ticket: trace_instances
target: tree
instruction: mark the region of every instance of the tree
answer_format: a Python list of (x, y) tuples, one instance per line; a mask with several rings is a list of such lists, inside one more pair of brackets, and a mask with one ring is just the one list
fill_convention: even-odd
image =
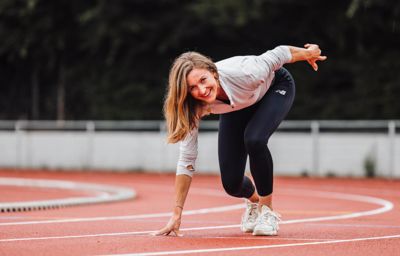
[(400, 21), (400, 2), (392, 0), (385, 1), (373, 0), (334, 1), (256, 0), (187, 1), (177, 0), (146, 1), (142, 0), (92, 1), (2, 0), (0, 6), (0, 119), (162, 119), (162, 104), (169, 68), (175, 57), (185, 51), (194, 50), (212, 57), (215, 61), (236, 55), (259, 54), (280, 44), (302, 45), (308, 42), (318, 43), (329, 58), (327, 62), (322, 63), (318, 73), (313, 72), (304, 62), (286, 66), (294, 76), (298, 87), (295, 105), (289, 115), (289, 119), (376, 119), (400, 117), (400, 102), (396, 97), (400, 90), (400, 75), (393, 71), (399, 69)]

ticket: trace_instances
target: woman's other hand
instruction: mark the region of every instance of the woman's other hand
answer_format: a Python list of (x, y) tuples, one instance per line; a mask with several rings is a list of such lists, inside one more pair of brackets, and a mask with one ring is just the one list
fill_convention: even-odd
[(304, 46), (307, 50), (308, 54), (305, 56), (307, 56), (306, 60), (312, 67), (316, 72), (318, 69), (317, 61), (323, 61), (327, 59), (327, 56), (321, 56), (321, 50), (317, 44), (305, 44)]

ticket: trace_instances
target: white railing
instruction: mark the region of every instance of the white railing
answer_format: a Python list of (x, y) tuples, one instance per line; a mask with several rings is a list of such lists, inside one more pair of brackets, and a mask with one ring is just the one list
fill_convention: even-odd
[[(16, 121), (0, 120), (0, 130), (88, 130), (88, 128), (96, 130), (108, 130), (112, 131), (127, 130), (151, 130), (155, 131), (164, 130), (165, 121), (156, 120), (145, 120), (123, 121), (67, 121), (42, 121), (20, 120)], [(372, 130), (383, 129), (394, 132), (396, 128), (400, 128), (400, 120), (306, 120), (296, 121), (291, 120), (287, 121), (283, 121), (278, 129), (289, 129), (294, 130), (312, 129), (313, 125), (317, 125), (321, 129), (334, 129), (341, 130), (345, 129), (362, 130), (368, 129)], [(201, 121), (201, 129), (218, 130), (218, 121)]]
[[(177, 156), (176, 147), (171, 149), (165, 145), (165, 122), (157, 120), (143, 121), (24, 121), (0, 121), (0, 150), (0, 166), (15, 167), (79, 168), (136, 169), (148, 169), (165, 171), (174, 169), (174, 160)], [(281, 167), (281, 173), (285, 173), (284, 169), (293, 169), (290, 174), (300, 173), (306, 171), (312, 175), (341, 174), (340, 168), (349, 170), (343, 170), (343, 175), (349, 175), (350, 170), (356, 170), (364, 167), (360, 163), (367, 153), (371, 155), (378, 175), (386, 177), (400, 177), (399, 150), (399, 138), (400, 120), (354, 121), (333, 121), (321, 120), (317, 121), (307, 120), (305, 121), (284, 121), (278, 129), (277, 134), (272, 141), (272, 147), (277, 148), (279, 158), (279, 152), (288, 152), (293, 151), (292, 155), (301, 154), (304, 159), (297, 159), (303, 164), (288, 166), (287, 161), (296, 161), (296, 156), (291, 160), (277, 160), (277, 168)], [(114, 145), (115, 149), (107, 149), (113, 152), (124, 151), (120, 147), (134, 151), (132, 155), (144, 155), (135, 161), (121, 159), (125, 164), (112, 163), (111, 158), (107, 162), (102, 159), (101, 154), (107, 155), (103, 140), (108, 140), (110, 145)], [(202, 147), (207, 151), (216, 153), (216, 133), (218, 129), (218, 121), (202, 121), (200, 127), (200, 136), (209, 138), (208, 145)], [(349, 164), (342, 167), (335, 163), (334, 157), (347, 147), (352, 148), (352, 144), (360, 144), (364, 141), (371, 141), (348, 153), (358, 159), (358, 167), (351, 163), (351, 158), (347, 159)], [(217, 159), (206, 156), (208, 163), (202, 163), (203, 168), (211, 171), (218, 169)], [(143, 162), (143, 158), (155, 152), (157, 161)], [(50, 149), (53, 143), (59, 143), (60, 154), (54, 154)], [(290, 135), (301, 134), (298, 144), (293, 144)], [(135, 148), (125, 143), (121, 136), (131, 140), (131, 144), (141, 145)], [(340, 148), (334, 151), (336, 138), (341, 141)], [(74, 155), (73, 157), (63, 159), (62, 153)], [(77, 138), (75, 145), (71, 140), (72, 136)], [(69, 136), (67, 140), (62, 140), (63, 136)], [(117, 153), (114, 158), (122, 157)], [(74, 163), (75, 159), (79, 159), (79, 163)], [(64, 160), (56, 161), (56, 157)], [(46, 162), (46, 155), (50, 159)], [(200, 152), (199, 155), (208, 155)], [(342, 157), (339, 161), (344, 161)]]

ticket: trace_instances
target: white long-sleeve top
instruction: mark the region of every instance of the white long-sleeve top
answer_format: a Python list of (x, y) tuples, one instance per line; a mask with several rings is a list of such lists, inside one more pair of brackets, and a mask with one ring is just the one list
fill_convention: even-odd
[[(275, 71), (279, 69), (286, 63), (290, 62), (292, 56), (288, 46), (279, 46), (274, 49), (257, 56), (238, 56), (229, 58), (215, 63), (219, 74), (219, 82), (229, 99), (230, 104), (217, 100), (213, 103), (206, 106), (201, 110), (201, 116), (212, 114), (221, 114), (239, 110), (252, 105), (259, 101), (265, 94), (268, 90), (272, 82), (275, 75)], [(180, 142), (180, 151), (176, 174), (179, 175), (183, 174), (192, 176), (195, 169), (195, 162), (197, 158), (198, 136), (198, 128), (195, 128), (188, 134), (184, 140)], [(192, 165), (192, 168), (187, 168)]]

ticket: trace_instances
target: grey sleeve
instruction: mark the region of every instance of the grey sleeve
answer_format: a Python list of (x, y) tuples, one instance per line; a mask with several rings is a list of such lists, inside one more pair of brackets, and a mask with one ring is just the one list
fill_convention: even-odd
[(243, 75), (244, 76), (232, 76), (228, 79), (238, 81), (239, 84), (245, 84), (252, 85), (252, 87), (256, 87), (261, 85), (260, 81), (264, 82), (265, 77), (270, 77), (273, 72), (279, 69), (286, 63), (290, 62), (292, 57), (288, 46), (279, 46), (258, 56), (245, 56), (241, 58), (234, 58), (230, 61), (238, 60), (240, 64), (240, 69)]
[(271, 50), (270, 50), (257, 57), (257, 62), (262, 62), (257, 64), (266, 66), (264, 67), (270, 71), (274, 71), (277, 70), (283, 66), (285, 64), (291, 61), (292, 56), (291, 54), (288, 46), (279, 46)]
[[(179, 152), (179, 158), (176, 171), (176, 175), (180, 175), (184, 174), (189, 176), (192, 177), (195, 169), (195, 163), (197, 158), (198, 150), (198, 128), (194, 128), (196, 129), (192, 129), (190, 133), (188, 134), (184, 140), (180, 142)], [(190, 166), (194, 167), (192, 169), (188, 169), (189, 165)]]

